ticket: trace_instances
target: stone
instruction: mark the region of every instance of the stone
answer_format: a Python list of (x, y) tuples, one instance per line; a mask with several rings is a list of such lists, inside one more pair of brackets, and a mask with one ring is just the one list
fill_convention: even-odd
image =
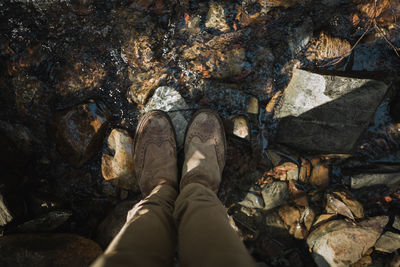
[(400, 234), (395, 233), (388, 231), (387, 231), (379, 238), (375, 245), (375, 250), (387, 253), (392, 253), (398, 249), (400, 248)]
[(13, 217), (5, 204), (3, 198), (3, 197), (0, 193), (0, 227), (2, 227), (6, 225), (11, 221), (13, 220)]
[(247, 119), (243, 116), (237, 116), (233, 118), (233, 134), (238, 137), (248, 140), (250, 140), (249, 124)]
[(247, 110), (246, 108), (247, 113), (252, 114), (253, 114), (257, 115), (259, 112), (259, 106), (258, 99), (254, 97), (248, 97), (247, 104)]
[(207, 16), (207, 21), (206, 19), (205, 25), (207, 28), (211, 28), (225, 32), (231, 29), (230, 28), (227, 24), (226, 21), (224, 8), (221, 4), (214, 2), (210, 3), (210, 4)]
[(394, 219), (394, 221), (392, 227), (398, 230), (400, 230), (400, 216), (398, 215), (396, 215)]
[(291, 162), (286, 162), (278, 166), (276, 166), (273, 170), (273, 176), (281, 180), (297, 180), (298, 178), (298, 167), (295, 163)]
[(270, 183), (269, 184), (268, 182), (262, 190), (262, 194), (264, 201), (265, 207), (264, 205), (264, 210), (270, 210), (274, 208), (282, 205), (286, 203), (289, 197), (289, 192), (288, 187), (286, 182), (278, 181)]
[(78, 106), (68, 111), (56, 119), (56, 143), (59, 150), (68, 160), (72, 164), (76, 167), (80, 167), (90, 159), (99, 149), (102, 143), (103, 136), (107, 128), (110, 115), (108, 110), (105, 105), (97, 103), (91, 102), (89, 103)]
[(382, 82), (369, 79), (360, 79), (316, 74), (295, 68), (291, 81), (285, 90), (274, 116), (278, 121), (278, 127), (275, 141), (306, 151), (337, 153), (351, 153), (355, 148), (360, 136), (366, 128), (388, 89), (388, 85)]
[(50, 232), (56, 229), (60, 226), (70, 218), (73, 212), (65, 211), (51, 211), (51, 212), (29, 221), (23, 223), (17, 226), (16, 231), (20, 233), (39, 232)]
[(296, 205), (304, 207), (308, 207), (308, 201), (306, 192), (297, 188), (297, 187), (293, 181), (294, 180), (289, 180), (289, 184), (288, 186), (290, 193), (291, 198)]
[(311, 61), (319, 61), (330, 60), (344, 56), (346, 56), (350, 53), (351, 47), (350, 43), (346, 40), (337, 37), (333, 37), (328, 34), (321, 32), (319, 36), (311, 41), (312, 44), (308, 47), (305, 53), (307, 59)]
[(311, 174), (308, 180), (309, 183), (316, 186), (320, 188), (326, 188), (329, 184), (330, 179), (329, 178), (329, 169), (325, 164), (321, 163), (320, 159), (316, 158), (316, 159), (311, 160), (312, 167)]
[(0, 237), (0, 266), (10, 266), (17, 267), (34, 266), (41, 267), (54, 266), (65, 267), (69, 266), (86, 267), (90, 265), (98, 256), (102, 254), (102, 250), (99, 245), (92, 241), (83, 237), (73, 234), (64, 234), (58, 233), (56, 234), (17, 234)]
[(295, 27), (291, 27), (289, 30), (288, 35), (288, 42), (289, 50), (293, 56), (299, 52), (306, 46), (313, 34), (313, 24), (311, 18), (307, 17), (302, 19), (302, 23), (299, 25)]
[(333, 218), (337, 217), (337, 215), (335, 214), (322, 214), (318, 216), (312, 226), (316, 227), (317, 226), (328, 221)]
[(188, 122), (189, 115), (187, 111), (189, 108), (182, 96), (175, 89), (171, 87), (164, 86), (156, 89), (156, 90), (151, 98), (143, 109), (142, 112), (143, 114), (152, 110), (161, 110), (167, 112), (170, 118), (175, 129), (177, 140), (178, 147), (182, 147), (184, 143), (184, 138)]
[(242, 201), (237, 204), (239, 204), (245, 207), (250, 208), (257, 208), (262, 209), (264, 206), (264, 202), (261, 196), (253, 192), (248, 192), (245, 197)]
[(273, 211), (275, 212), (269, 212), (269, 213), (265, 215), (265, 232), (272, 238), (273, 238), (280, 241), (279, 242), (287, 244), (291, 242), (293, 239), (289, 233), (285, 224), (279, 215), (277, 211)]
[[(124, 189), (131, 190), (135, 192), (139, 191), (134, 173), (134, 164), (133, 160), (134, 146), (134, 142), (133, 138), (129, 135), (127, 131), (122, 129), (113, 129), (107, 139), (107, 143), (108, 149), (103, 152), (101, 167), (102, 173), (104, 179), (113, 183), (113, 185), (117, 186)], [(110, 154), (106, 153), (110, 151)]]
[(281, 206), (278, 211), (279, 215), (285, 223), (289, 229), (289, 231), (292, 235), (294, 233), (294, 229), (296, 225), (300, 220), (300, 217), (301, 215), (299, 211), (296, 207), (287, 205), (283, 205), (285, 206)]
[(307, 239), (307, 243), (312, 251), (313, 258), (318, 266), (347, 266), (358, 261), (375, 243), (381, 234), (388, 221), (388, 216), (377, 216), (361, 222), (356, 225), (344, 220), (336, 220), (327, 222), (311, 232)]
[(400, 173), (360, 173), (362, 174), (358, 174), (351, 176), (351, 188), (354, 189), (358, 189), (371, 186), (384, 185), (385, 185), (390, 188), (400, 183)]
[(113, 239), (119, 232), (125, 223), (127, 218), (127, 214), (133, 207), (137, 202), (135, 201), (123, 201), (114, 207), (114, 208), (104, 219), (97, 228), (95, 240), (101, 245), (101, 247), (105, 249)]

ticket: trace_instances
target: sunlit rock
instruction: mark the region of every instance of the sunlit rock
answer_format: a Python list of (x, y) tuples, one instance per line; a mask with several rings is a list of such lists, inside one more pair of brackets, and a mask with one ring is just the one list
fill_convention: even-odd
[(336, 76), (321, 75), (301, 70), (295, 69), (291, 80), (284, 93), (274, 117), (279, 120), (276, 137), (276, 141), (307, 151), (315, 151), (337, 153), (347, 153), (352, 152), (361, 134), (366, 128), (387, 91), (388, 87), (384, 82), (366, 79), (359, 79)]
[(250, 137), (249, 124), (245, 116), (236, 116), (233, 120), (233, 134), (238, 137), (248, 140), (250, 140)]
[(56, 139), (57, 147), (62, 154), (68, 159), (68, 161), (77, 167), (81, 166), (89, 160), (99, 149), (101, 145), (103, 136), (108, 125), (108, 121), (110, 116), (109, 112), (105, 105), (92, 102), (74, 108), (61, 115), (55, 120), (56, 130)]
[(138, 191), (137, 183), (134, 172), (134, 164), (133, 159), (134, 147), (133, 138), (129, 135), (127, 131), (120, 129), (113, 129), (108, 137), (107, 141), (107, 145), (108, 149), (103, 152), (101, 168), (103, 177), (110, 182), (116, 186), (129, 190)]
[(366, 252), (369, 248), (373, 246), (379, 237), (388, 221), (389, 220), (387, 216), (377, 216), (361, 222), (356, 225), (344, 220), (337, 220), (328, 222), (319, 227), (312, 232), (307, 239), (307, 243), (311, 250), (315, 261), (318, 266), (347, 266), (358, 261)]
[(220, 4), (216, 2), (211, 2), (213, 3), (210, 3), (209, 9), (207, 17), (207, 22), (206, 20), (205, 26), (209, 28), (213, 28), (219, 30), (223, 32), (227, 31), (230, 29), (226, 22), (225, 15), (224, 7)]
[(379, 238), (375, 245), (375, 249), (382, 252), (391, 253), (399, 249), (400, 247), (400, 234), (397, 234), (393, 232), (387, 231)]
[(171, 87), (164, 86), (156, 89), (156, 90), (142, 111), (144, 113), (148, 112), (152, 110), (161, 110), (167, 112), (170, 117), (176, 133), (178, 146), (182, 146), (184, 141), (184, 137), (186, 129), (188, 122), (188, 113), (187, 115), (188, 106), (185, 101), (179, 93), (175, 89)]

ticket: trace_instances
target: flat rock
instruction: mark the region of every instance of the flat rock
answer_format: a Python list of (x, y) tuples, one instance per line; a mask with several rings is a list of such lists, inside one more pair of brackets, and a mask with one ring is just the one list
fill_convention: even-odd
[(124, 201), (115, 206), (113, 210), (109, 213), (101, 223), (97, 229), (97, 235), (95, 240), (105, 249), (112, 240), (118, 233), (126, 222), (127, 216), (128, 211), (131, 210), (136, 203), (135, 201)]
[(400, 248), (400, 234), (392, 233), (394, 232), (387, 231), (379, 238), (375, 245), (375, 249), (378, 251), (389, 253), (391, 253), (395, 251)]
[(289, 193), (288, 186), (286, 182), (277, 181), (275, 182), (269, 183), (265, 185), (265, 186), (262, 190), (262, 194), (264, 201), (265, 206), (264, 207), (265, 210), (269, 210), (282, 205), (286, 203), (289, 197)]
[(365, 187), (380, 185), (385, 185), (389, 187), (391, 187), (395, 185), (400, 183), (400, 173), (362, 173), (364, 174), (359, 174), (351, 176), (351, 188), (354, 189), (359, 189)]
[(399, 230), (400, 230), (400, 216), (398, 215), (396, 215), (392, 226), (396, 229)]
[(176, 133), (178, 146), (183, 146), (184, 138), (185, 133), (188, 122), (188, 116), (187, 112), (188, 106), (185, 101), (179, 93), (175, 89), (171, 87), (164, 86), (156, 89), (153, 95), (149, 100), (143, 110), (143, 114), (152, 110), (161, 110), (167, 112), (170, 117)]
[(0, 266), (4, 266), (23, 267), (28, 266), (45, 267), (49, 266), (68, 267), (72, 266), (77, 267), (86, 267), (96, 259), (103, 251), (98, 244), (90, 240), (80, 236), (72, 234), (16, 234), (0, 237)]
[(129, 135), (127, 131), (122, 129), (113, 129), (108, 137), (107, 142), (108, 149), (103, 152), (101, 168), (103, 177), (107, 180), (113, 183), (114, 185), (128, 190), (137, 191), (139, 190), (136, 179), (134, 173), (134, 166), (133, 157), (134, 149), (133, 138)]
[(312, 251), (315, 262), (319, 266), (347, 266), (358, 261), (366, 252), (369, 248), (373, 246), (381, 234), (385, 226), (389, 220), (387, 216), (380, 216), (376, 217), (373, 217), (367, 220), (360, 222), (356, 225), (344, 220), (338, 220), (330, 221), (322, 225), (312, 232), (307, 239), (307, 243)]
[(13, 217), (5, 204), (3, 198), (3, 197), (0, 193), (0, 227), (2, 227), (4, 226), (11, 221), (12, 221)]
[(81, 166), (89, 160), (99, 149), (101, 145), (103, 136), (108, 125), (108, 120), (110, 115), (105, 105), (92, 102), (78, 106), (68, 111), (57, 119), (55, 123), (57, 128), (56, 131), (56, 139), (57, 147), (62, 154), (67, 158), (70, 163), (77, 167)]
[(295, 69), (291, 80), (284, 93), (274, 117), (279, 120), (276, 141), (302, 150), (335, 153), (349, 153), (353, 151), (360, 136), (366, 128), (387, 91), (388, 87), (384, 82), (367, 79), (360, 79), (316, 74), (299, 69)]

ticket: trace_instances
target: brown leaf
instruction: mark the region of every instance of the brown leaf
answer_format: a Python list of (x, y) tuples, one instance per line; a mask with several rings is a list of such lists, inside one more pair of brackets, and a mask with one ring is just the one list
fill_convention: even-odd
[(281, 207), (280, 207), (278, 212), (280, 217), (281, 217), (285, 224), (290, 228), (292, 228), (295, 224), (297, 222), (300, 220), (300, 214), (299, 210), (296, 207), (292, 206), (286, 205)]
[(362, 204), (353, 198), (352, 197), (350, 194), (344, 191), (334, 191), (333, 193), (340, 198), (343, 202), (351, 211), (355, 217), (359, 219), (364, 218), (364, 213)]
[(317, 218), (313, 224), (314, 227), (319, 225), (320, 224), (321, 224), (328, 221), (329, 220), (337, 216), (335, 215), (337, 214), (321, 214), (321, 215), (317, 217)]
[(306, 207), (302, 213), (301, 218), (301, 220), (308, 231), (311, 229), (313, 222), (315, 218), (315, 213), (312, 208)]
[(309, 180), (310, 184), (314, 185), (320, 188), (326, 188), (329, 184), (329, 168), (322, 163), (321, 162), (319, 158), (316, 158), (311, 160), (311, 161), (313, 168), (311, 174), (311, 176)]
[(268, 103), (265, 109), (267, 111), (265, 112), (271, 113), (273, 110), (277, 102), (277, 101), (281, 95), (282, 93), (282, 91), (279, 91), (274, 94), (274, 95)]
[(330, 209), (335, 212), (335, 213), (340, 214), (349, 218), (352, 220), (354, 220), (353, 214), (352, 213), (350, 209), (341, 201), (336, 198), (331, 194), (328, 193), (326, 196), (327, 203), (326, 207), (327, 211)]

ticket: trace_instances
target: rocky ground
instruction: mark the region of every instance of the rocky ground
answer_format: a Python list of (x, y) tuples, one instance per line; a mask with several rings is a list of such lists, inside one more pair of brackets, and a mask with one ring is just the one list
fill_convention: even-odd
[(133, 177), (132, 138), (140, 114), (153, 109), (163, 109), (171, 115), (181, 147), (185, 127), (193, 112), (202, 106), (217, 110), (223, 119), (228, 141), (228, 157), (219, 196), (226, 207), (232, 223), (257, 261), (266, 266), (399, 266), (400, 230), (400, 57), (399, 0), (290, 0), (196, 1), (186, 0), (38, 1), (0, 2), (0, 168), (0, 266), (86, 266), (101, 253), (122, 225), (127, 212), (141, 197)]

